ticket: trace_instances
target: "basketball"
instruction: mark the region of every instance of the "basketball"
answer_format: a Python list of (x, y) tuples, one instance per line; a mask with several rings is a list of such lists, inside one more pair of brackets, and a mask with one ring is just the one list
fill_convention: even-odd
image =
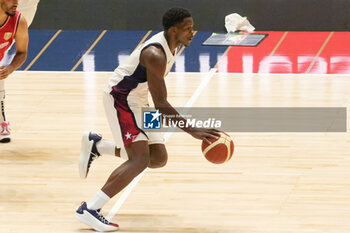
[(233, 141), (229, 135), (223, 132), (220, 132), (220, 138), (216, 139), (212, 138), (208, 139), (213, 143), (209, 144), (207, 142), (203, 141), (201, 146), (203, 154), (207, 160), (215, 164), (221, 164), (226, 162), (230, 160), (233, 154), (234, 149), (234, 145)]

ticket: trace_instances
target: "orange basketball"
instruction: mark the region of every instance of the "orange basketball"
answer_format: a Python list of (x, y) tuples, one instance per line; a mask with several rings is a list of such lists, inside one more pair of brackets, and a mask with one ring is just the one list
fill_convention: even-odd
[(226, 162), (230, 160), (233, 154), (234, 149), (234, 145), (233, 141), (229, 135), (223, 132), (220, 132), (220, 138), (216, 139), (211, 139), (213, 138), (208, 139), (213, 143), (209, 144), (203, 140), (201, 145), (202, 151), (206, 159), (211, 162), (216, 164), (220, 164)]

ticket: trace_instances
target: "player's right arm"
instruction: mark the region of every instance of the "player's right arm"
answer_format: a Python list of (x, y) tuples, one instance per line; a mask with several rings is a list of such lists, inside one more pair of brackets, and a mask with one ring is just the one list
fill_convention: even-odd
[(25, 61), (27, 57), (29, 36), (28, 35), (28, 28), (27, 23), (24, 17), (20, 17), (20, 19), (16, 34), (15, 36), (16, 54), (13, 59), (11, 63), (7, 66), (1, 66), (0, 69), (0, 80), (3, 79), (7, 78), (10, 74), (20, 67)]
[[(174, 116), (170, 121), (185, 121), (176, 110), (170, 104), (167, 99), (167, 90), (164, 78), (164, 76), (166, 69), (166, 57), (161, 47), (155, 46), (149, 46), (142, 51), (140, 58), (140, 62), (146, 69), (148, 86), (156, 109), (158, 109), (163, 114), (169, 116)], [(210, 141), (206, 138), (216, 138), (220, 136), (217, 130), (213, 129), (196, 128), (189, 127), (181, 129), (198, 139), (206, 141), (210, 144)]]

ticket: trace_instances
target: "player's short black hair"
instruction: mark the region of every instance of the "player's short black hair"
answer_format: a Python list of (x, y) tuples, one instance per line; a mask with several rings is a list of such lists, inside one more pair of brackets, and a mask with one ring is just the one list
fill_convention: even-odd
[(175, 7), (176, 8), (172, 8), (166, 11), (164, 15), (163, 14), (162, 22), (164, 30), (165, 31), (167, 31), (170, 27), (175, 26), (180, 23), (185, 19), (183, 18), (191, 17), (191, 15), (189, 11), (187, 9)]

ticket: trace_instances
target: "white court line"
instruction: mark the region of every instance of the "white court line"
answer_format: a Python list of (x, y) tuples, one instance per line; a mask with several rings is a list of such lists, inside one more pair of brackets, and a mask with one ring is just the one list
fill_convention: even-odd
[[(123, 193), (122, 193), (120, 197), (114, 205), (107, 216), (106, 219), (110, 221), (116, 214), (117, 213), (132, 191), (148, 169), (146, 169), (136, 177), (134, 179), (125, 189)], [(208, 73), (205, 78), (200, 84), (191, 97), (187, 102), (184, 107), (191, 107), (195, 102), (198, 98), (202, 92), (209, 83), (212, 77), (213, 77), (217, 70), (217, 68), (212, 68)], [(164, 135), (165, 141), (166, 143), (170, 137), (173, 133), (174, 132), (168, 132)]]

